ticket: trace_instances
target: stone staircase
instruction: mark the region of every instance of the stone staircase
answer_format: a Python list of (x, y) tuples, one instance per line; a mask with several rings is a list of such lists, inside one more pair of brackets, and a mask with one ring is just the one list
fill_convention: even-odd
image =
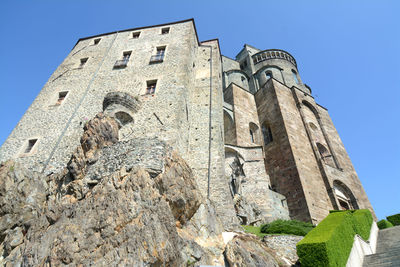
[(364, 267), (384, 267), (393, 266), (400, 267), (400, 226), (397, 226), (385, 229), (379, 231), (376, 252), (377, 253), (365, 256), (363, 264)]

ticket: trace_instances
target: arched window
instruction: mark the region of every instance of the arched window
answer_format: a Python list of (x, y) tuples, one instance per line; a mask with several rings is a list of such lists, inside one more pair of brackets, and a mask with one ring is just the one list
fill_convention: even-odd
[(262, 127), (262, 131), (264, 139), (264, 145), (266, 145), (272, 142), (273, 140), (272, 132), (271, 131), (270, 127), (264, 124)]
[(335, 165), (332, 156), (329, 152), (327, 148), (323, 145), (320, 143), (316, 143), (318, 150), (320, 154), (322, 161), (332, 167), (336, 166)]
[(355, 209), (359, 209), (359, 207), (355, 198), (352, 192), (351, 191), (345, 184), (338, 180), (333, 181), (333, 190), (338, 201), (339, 207), (339, 209), (344, 210)]
[(299, 83), (299, 81), (297, 76), (297, 72), (296, 71), (292, 69), (292, 73), (295, 81), (298, 85)]
[(272, 74), (272, 72), (270, 71), (266, 71), (265, 73), (267, 80), (266, 78), (267, 81), (273, 77)]
[(133, 121), (133, 119), (128, 113), (121, 111), (115, 113), (115, 117), (119, 123), (121, 127)]
[(250, 139), (251, 143), (258, 144), (260, 144), (259, 132), (259, 128), (255, 123), (251, 122), (249, 124)]

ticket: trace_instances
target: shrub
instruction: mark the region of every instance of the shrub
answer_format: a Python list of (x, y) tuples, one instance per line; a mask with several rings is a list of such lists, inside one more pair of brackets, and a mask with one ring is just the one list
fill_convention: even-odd
[(295, 235), (304, 236), (315, 227), (310, 223), (303, 222), (294, 220), (277, 220), (267, 224), (261, 226), (261, 231), (262, 233), (271, 234), (291, 234)]
[(371, 226), (373, 221), (372, 213), (368, 210), (364, 209), (365, 210), (355, 210), (353, 213), (353, 224), (355, 232), (360, 235), (363, 239), (367, 241), (370, 235)]
[(377, 225), (379, 229), (384, 229), (388, 228), (393, 227), (393, 224), (390, 222), (384, 219), (383, 219), (379, 221), (378, 220)]
[(396, 226), (400, 225), (400, 214), (397, 214), (389, 216), (386, 217), (389, 222), (394, 226)]
[(369, 233), (372, 222), (372, 216), (369, 210), (358, 210), (356, 211), (352, 211), (332, 212), (314, 229), (307, 234), (306, 237), (297, 244), (297, 252), (302, 266), (345, 266), (352, 248), (355, 234), (359, 234), (366, 240), (370, 233)]

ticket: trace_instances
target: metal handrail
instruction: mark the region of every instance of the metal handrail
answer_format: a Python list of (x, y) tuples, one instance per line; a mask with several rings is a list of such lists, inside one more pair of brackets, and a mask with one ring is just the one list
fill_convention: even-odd
[(164, 54), (155, 54), (157, 55), (152, 55), (150, 59), (150, 62), (163, 62), (164, 56)]
[(129, 59), (123, 59), (121, 60), (117, 60), (114, 65), (114, 68), (119, 68), (126, 67), (128, 62), (129, 62)]

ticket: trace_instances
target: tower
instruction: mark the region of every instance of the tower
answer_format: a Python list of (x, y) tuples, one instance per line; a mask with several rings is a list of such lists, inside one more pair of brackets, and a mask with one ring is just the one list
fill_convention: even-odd
[[(293, 56), (283, 50), (271, 49), (262, 51), (246, 44), (237, 56), (235, 60), (223, 57), (225, 100), (231, 107), (232, 113), (231, 117), (240, 121), (235, 125), (225, 118), (225, 145), (237, 145), (248, 147), (262, 145), (266, 172), (270, 178), (270, 185), (273, 190), (282, 194), (286, 197), (291, 218), (316, 223), (320, 221), (333, 209), (351, 209), (368, 208), (373, 211), (348, 155), (332, 122), (326, 108), (316, 103), (309, 87), (303, 83), (299, 74), (297, 63)], [(249, 102), (255, 107), (234, 108), (236, 102), (239, 106)], [(243, 91), (239, 95), (236, 91)]]

